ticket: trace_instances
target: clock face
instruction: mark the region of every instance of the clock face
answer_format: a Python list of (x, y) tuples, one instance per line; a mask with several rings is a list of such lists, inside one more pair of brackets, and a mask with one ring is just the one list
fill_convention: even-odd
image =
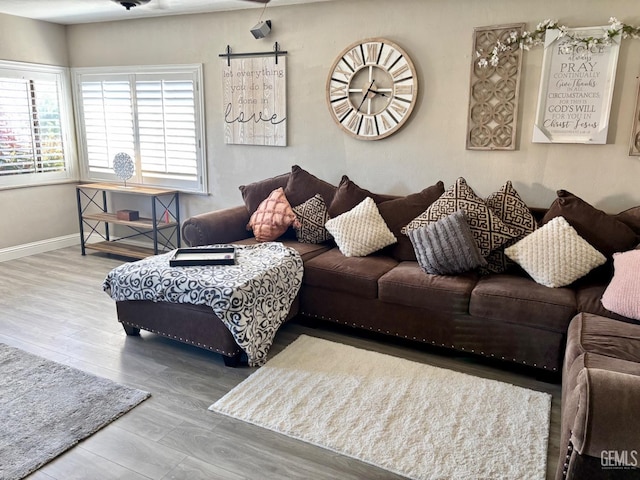
[(376, 140), (384, 138), (396, 132), (408, 119), (416, 103), (418, 86), (417, 77), (413, 63), (403, 50), (394, 43), (384, 39), (374, 38), (354, 43), (345, 49), (337, 58), (331, 68), (327, 82), (327, 99), (332, 117), (342, 129), (356, 138), (366, 140)]

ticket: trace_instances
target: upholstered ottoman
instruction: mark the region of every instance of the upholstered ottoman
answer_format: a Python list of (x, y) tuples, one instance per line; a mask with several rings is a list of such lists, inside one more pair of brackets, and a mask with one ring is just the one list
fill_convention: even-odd
[(563, 369), (560, 458), (556, 479), (640, 479), (640, 326), (591, 314), (581, 313), (573, 317), (568, 330), (567, 343)]
[(116, 301), (118, 317), (128, 335), (137, 335), (143, 329), (222, 354), (227, 365), (236, 365), (242, 352), (246, 353), (249, 366), (259, 366), (266, 362), (268, 351), (281, 324), (297, 312), (297, 297), (303, 274), (303, 263), (300, 255), (296, 250), (277, 242), (267, 242), (254, 245), (235, 245), (235, 263), (227, 265), (172, 265), (173, 252), (149, 257), (135, 262), (122, 264), (109, 272), (103, 283), (103, 290)]

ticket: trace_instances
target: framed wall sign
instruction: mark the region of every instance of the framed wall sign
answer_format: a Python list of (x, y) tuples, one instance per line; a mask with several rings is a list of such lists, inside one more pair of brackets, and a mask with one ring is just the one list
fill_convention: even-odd
[(635, 107), (634, 114), (633, 126), (631, 134), (629, 154), (631, 156), (640, 156), (640, 76), (638, 79), (637, 86), (636, 103)]
[(286, 57), (264, 56), (247, 57), (230, 54), (222, 71), (223, 89), (224, 137), (227, 144), (261, 145), (266, 146), (287, 146), (286, 77)]
[[(558, 30), (547, 30), (545, 40), (543, 64), (536, 117), (533, 135), (533, 142), (546, 143), (573, 143), (602, 144), (606, 143), (619, 47), (615, 40), (609, 45), (594, 45), (589, 47), (585, 44), (571, 45), (571, 39), (560, 35)], [(569, 29), (571, 35), (583, 37), (601, 37), (608, 27), (585, 27)]]

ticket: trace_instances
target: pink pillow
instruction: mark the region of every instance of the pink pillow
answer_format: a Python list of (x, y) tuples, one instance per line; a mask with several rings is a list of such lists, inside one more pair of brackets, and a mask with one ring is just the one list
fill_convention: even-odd
[(281, 187), (272, 191), (268, 197), (262, 201), (255, 212), (251, 216), (247, 229), (253, 229), (254, 235), (257, 241), (262, 242), (274, 241), (284, 233), (292, 225), (299, 227), (299, 223), (284, 193), (284, 189)]
[(601, 302), (606, 309), (617, 314), (633, 319), (640, 320), (640, 250), (633, 250), (621, 253), (616, 253), (613, 255), (614, 265), (614, 276), (604, 292)]

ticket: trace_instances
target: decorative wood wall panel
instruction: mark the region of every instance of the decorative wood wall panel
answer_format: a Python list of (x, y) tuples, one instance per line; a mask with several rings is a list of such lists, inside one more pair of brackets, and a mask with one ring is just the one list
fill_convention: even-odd
[(498, 66), (479, 67), (475, 53), (479, 51), (490, 52), (498, 40), (504, 42), (509, 38), (510, 32), (515, 31), (520, 34), (524, 31), (525, 23), (474, 28), (470, 81), (469, 104), (466, 148), (470, 150), (515, 150), (519, 91), (522, 57), (522, 50), (518, 49), (501, 54)]
[(630, 143), (629, 155), (634, 156), (640, 155), (640, 76), (638, 82), (636, 100), (636, 104), (633, 125)]

